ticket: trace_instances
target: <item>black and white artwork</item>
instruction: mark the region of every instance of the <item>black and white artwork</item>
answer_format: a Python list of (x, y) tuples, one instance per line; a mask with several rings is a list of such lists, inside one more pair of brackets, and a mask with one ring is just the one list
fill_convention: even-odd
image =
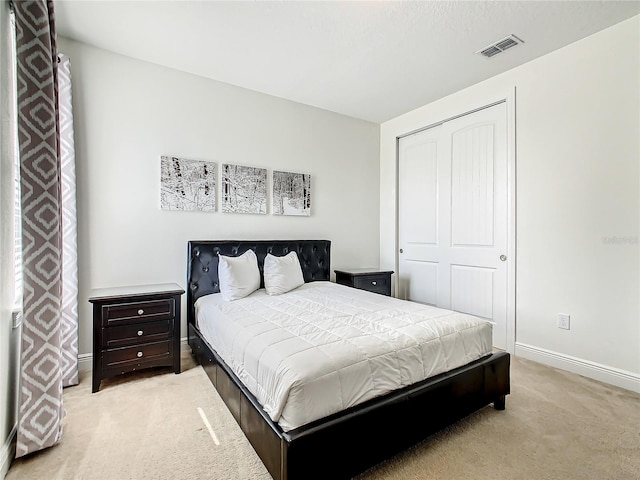
[(272, 197), (273, 205), (272, 213), (275, 215), (287, 215), (310, 216), (311, 208), (311, 176), (307, 174), (277, 171), (273, 171), (273, 193)]
[(212, 212), (216, 210), (216, 172), (217, 164), (213, 162), (192, 160), (169, 156), (161, 156), (161, 209), (168, 210)]
[(221, 180), (222, 196), (222, 212), (231, 213), (266, 214), (267, 194), (267, 169), (228, 164), (222, 164)]

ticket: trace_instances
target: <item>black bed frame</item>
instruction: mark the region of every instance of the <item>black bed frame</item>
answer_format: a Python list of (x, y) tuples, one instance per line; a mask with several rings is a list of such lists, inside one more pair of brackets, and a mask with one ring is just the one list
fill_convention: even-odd
[(187, 299), (188, 341), (194, 356), (201, 365), (269, 472), (275, 480), (348, 479), (363, 472), (477, 410), (492, 403), (497, 410), (505, 409), (505, 396), (510, 393), (510, 355), (503, 352), (495, 353), (467, 365), (407, 387), (287, 432), (283, 431), (262, 409), (258, 402), (201, 335), (195, 324), (194, 302), (201, 296), (218, 292), (218, 254), (236, 256), (250, 249), (256, 252), (261, 272), (266, 253), (281, 256), (293, 251), (297, 252), (306, 282), (330, 279), (330, 240), (278, 241), (188, 241)]

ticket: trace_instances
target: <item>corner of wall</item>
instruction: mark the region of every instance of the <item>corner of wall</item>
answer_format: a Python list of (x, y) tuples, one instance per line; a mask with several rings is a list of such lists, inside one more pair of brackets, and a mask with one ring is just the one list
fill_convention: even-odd
[(0, 451), (0, 478), (4, 478), (6, 475), (10, 467), (12, 461), (15, 456), (16, 440), (17, 426), (17, 422), (12, 429), (9, 435), (5, 440)]

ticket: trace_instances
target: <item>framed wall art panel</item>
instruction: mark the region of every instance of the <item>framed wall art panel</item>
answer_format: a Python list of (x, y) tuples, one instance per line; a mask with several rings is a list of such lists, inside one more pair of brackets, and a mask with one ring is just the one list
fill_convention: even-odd
[(193, 211), (212, 212), (216, 211), (216, 176), (217, 164), (213, 162), (187, 159), (170, 156), (161, 156), (161, 192), (160, 197), (162, 210)]
[(229, 164), (222, 164), (221, 180), (222, 212), (227, 213), (235, 213), (266, 214), (267, 202), (267, 170), (263, 168), (252, 167)]
[(273, 192), (272, 199), (273, 205), (272, 214), (277, 215), (310, 216), (311, 208), (311, 176), (307, 174), (278, 171), (273, 171), (273, 179), (272, 184)]

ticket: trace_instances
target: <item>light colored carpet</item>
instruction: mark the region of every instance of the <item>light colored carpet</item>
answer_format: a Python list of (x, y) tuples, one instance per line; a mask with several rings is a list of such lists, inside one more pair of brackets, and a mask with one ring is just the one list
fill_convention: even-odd
[[(358, 480), (502, 479), (623, 480), (640, 478), (640, 395), (525, 360), (512, 358), (512, 394), (508, 396), (506, 411), (499, 412), (487, 407), (407, 451), (359, 476)], [(176, 479), (267, 480), (271, 478), (210, 383), (201, 367), (195, 365), (187, 351), (182, 353), (183, 374), (176, 375), (164, 369), (148, 370), (104, 382), (100, 393), (90, 394), (91, 374), (82, 375), (80, 385), (65, 389), (64, 402), (67, 413), (62, 442), (48, 450), (14, 461), (6, 476), (7, 480), (55, 479), (64, 480)], [(220, 443), (215, 444), (198, 412), (198, 406), (204, 411)]]

